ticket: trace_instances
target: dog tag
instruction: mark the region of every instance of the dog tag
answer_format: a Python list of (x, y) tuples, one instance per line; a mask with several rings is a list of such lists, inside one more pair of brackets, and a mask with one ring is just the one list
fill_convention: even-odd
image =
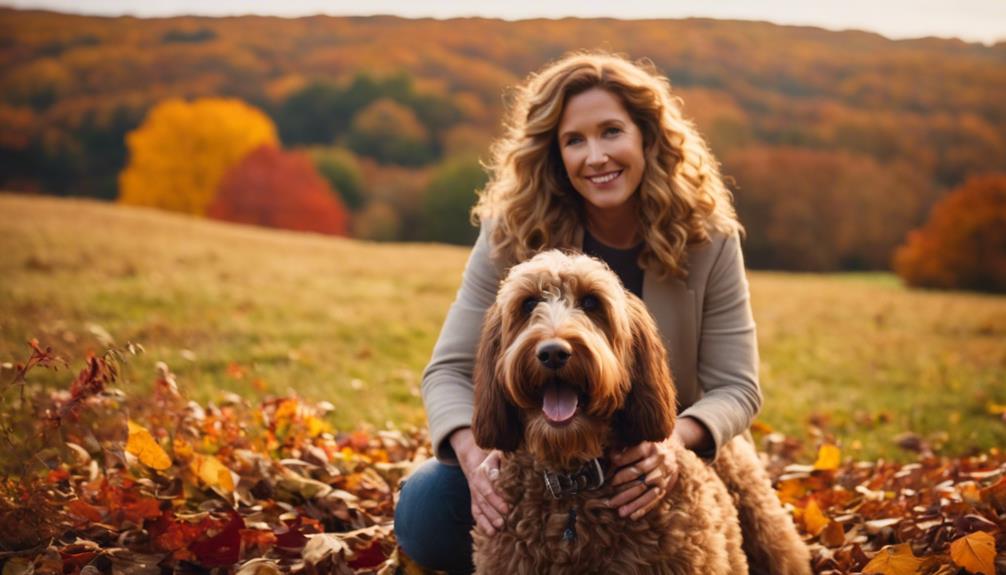
[(563, 538), (566, 542), (575, 540), (576, 536), (575, 530), (576, 510), (571, 508), (568, 516), (567, 525), (563, 533)]

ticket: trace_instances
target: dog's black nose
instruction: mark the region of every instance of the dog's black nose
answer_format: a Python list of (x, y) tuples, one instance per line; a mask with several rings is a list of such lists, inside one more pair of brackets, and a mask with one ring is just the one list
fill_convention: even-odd
[(554, 370), (561, 368), (567, 361), (571, 355), (569, 348), (561, 343), (557, 342), (546, 342), (539, 346), (537, 350), (537, 359), (546, 367)]

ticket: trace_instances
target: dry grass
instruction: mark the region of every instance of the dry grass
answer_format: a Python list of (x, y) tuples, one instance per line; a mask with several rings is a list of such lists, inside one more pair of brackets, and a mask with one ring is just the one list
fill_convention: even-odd
[[(193, 399), (212, 400), (224, 389), (251, 396), (291, 390), (311, 399), (332, 401), (338, 426), (423, 423), (418, 381), (460, 277), (468, 250), (442, 245), (378, 244), (250, 228), (89, 201), (0, 195), (0, 362), (15, 361), (25, 355), (24, 339), (36, 337), (77, 358), (88, 349), (100, 349), (105, 333), (119, 343), (136, 340), (148, 351), (129, 366), (126, 375), (139, 390), (148, 386), (155, 360), (168, 361)], [(761, 420), (787, 433), (802, 434), (808, 418), (828, 425), (846, 447), (865, 457), (900, 455), (891, 438), (910, 430), (954, 453), (1006, 444), (1006, 423), (988, 412), (988, 405), (1006, 403), (1006, 297), (907, 291), (888, 275), (799, 275), (752, 272), (755, 313), (759, 328), (766, 407)], [(38, 379), (42, 384), (66, 380), (62, 374)]]

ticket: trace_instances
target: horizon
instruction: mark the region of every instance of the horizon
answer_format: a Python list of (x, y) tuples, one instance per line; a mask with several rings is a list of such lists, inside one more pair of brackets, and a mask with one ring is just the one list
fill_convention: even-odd
[(664, 2), (657, 5), (638, 0), (626, 0), (615, 10), (592, 4), (585, 5), (569, 0), (556, 0), (544, 7), (530, 0), (516, 0), (506, 3), (484, 3), (475, 8), (460, 0), (444, 0), (420, 6), (395, 0), (372, 0), (366, 7), (342, 1), (308, 0), (222, 0), (209, 4), (196, 0), (162, 0), (138, 5), (128, 0), (14, 0), (0, 3), (4, 7), (25, 10), (46, 10), (70, 14), (104, 17), (132, 16), (140, 18), (266, 16), (296, 18), (322, 15), (335, 17), (394, 16), (409, 19), (485, 18), (512, 21), (562, 18), (639, 20), (704, 18), (718, 20), (765, 22), (782, 26), (815, 27), (830, 31), (859, 31), (878, 34), (892, 40), (918, 39), (931, 37), (980, 43), (989, 46), (1006, 41), (1006, 3), (993, 0), (968, 0), (952, 8), (937, 2), (888, 1), (879, 4), (871, 0), (851, 0), (841, 5), (827, 3), (808, 6), (789, 0), (772, 0), (752, 5), (740, 0), (722, 0), (711, 5), (697, 6), (677, 1)]

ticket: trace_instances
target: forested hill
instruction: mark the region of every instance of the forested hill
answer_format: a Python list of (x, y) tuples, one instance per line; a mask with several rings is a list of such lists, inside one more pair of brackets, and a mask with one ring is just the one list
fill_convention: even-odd
[[(871, 33), (704, 19), (626, 21), (610, 19), (531, 20), (512, 22), (485, 19), (415, 20), (387, 16), (363, 17), (104, 18), (0, 8), (0, 188), (110, 198), (118, 196), (118, 175), (127, 162), (125, 135), (138, 126), (152, 106), (171, 97), (229, 96), (259, 107), (275, 121), (284, 147), (335, 146), (346, 149), (362, 162), (359, 190), (348, 191), (355, 218), (374, 205), (360, 230), (392, 229), (391, 238), (421, 238), (423, 196), (433, 168), (461, 154), (482, 154), (498, 128), (507, 87), (569, 50), (602, 48), (652, 60), (668, 77), (736, 185), (739, 208), (754, 228), (774, 228), (812, 242), (822, 233), (834, 233), (834, 242), (861, 235), (860, 225), (885, 228), (868, 246), (816, 259), (802, 256), (775, 263), (767, 239), (754, 234), (749, 251), (757, 263), (800, 268), (885, 267), (890, 249), (920, 223), (936, 198), (971, 175), (1006, 167), (1006, 42), (991, 46), (940, 39), (893, 41)], [(822, 231), (812, 217), (800, 219), (779, 211), (780, 198), (815, 206), (838, 223)], [(405, 144), (392, 146), (379, 129), (391, 124)], [(843, 218), (861, 218), (873, 213), (878, 221), (845, 225)], [(383, 168), (367, 170), (368, 161)]]

